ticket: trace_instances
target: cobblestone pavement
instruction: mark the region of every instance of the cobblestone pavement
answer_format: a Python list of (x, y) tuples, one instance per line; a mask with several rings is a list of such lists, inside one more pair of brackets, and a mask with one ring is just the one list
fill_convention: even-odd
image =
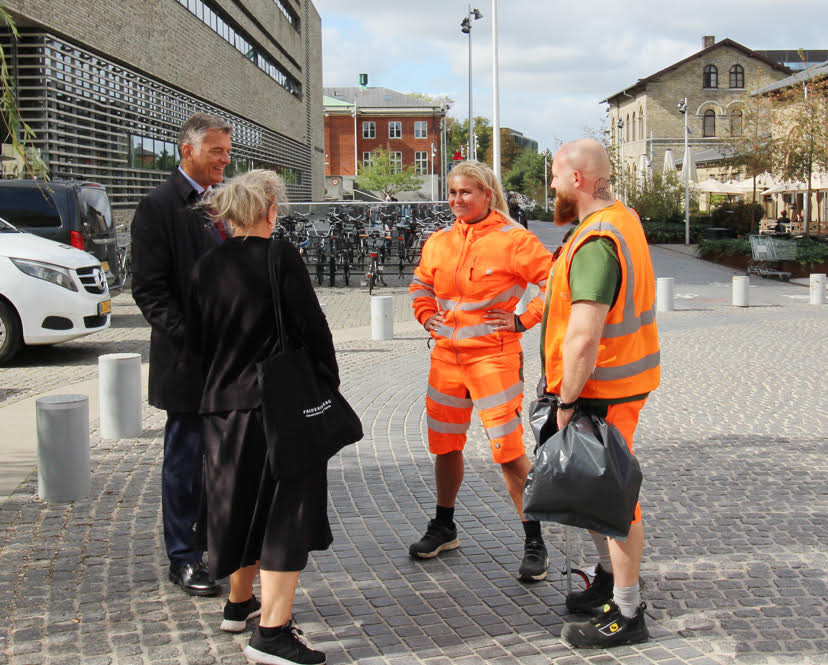
[[(646, 645), (594, 652), (574, 651), (557, 639), (564, 616), (563, 531), (557, 524), (543, 526), (552, 561), (548, 581), (524, 586), (515, 577), (522, 550), (522, 531), (477, 421), (470, 430), (466, 475), (457, 511), (462, 548), (425, 563), (408, 559), (406, 546), (420, 536), (435, 506), (432, 461), (427, 450), (424, 399), (428, 362), (424, 334), (412, 323), (402, 287), (391, 285), (378, 293), (394, 296), (397, 331), (394, 341), (370, 342), (369, 306), (365, 289), (319, 289), (338, 342), (343, 389), (365, 422), (366, 438), (333, 461), (329, 471), (333, 547), (314, 555), (300, 582), (294, 615), (313, 645), (327, 652), (329, 663), (370, 665), (512, 663), (739, 664), (828, 662), (825, 579), (826, 575), (826, 308), (807, 305), (807, 288), (753, 278), (750, 308), (729, 307), (730, 279), (734, 272), (664, 248), (653, 248), (656, 274), (676, 277), (676, 311), (659, 314), (664, 381), (643, 412), (636, 444), (645, 477), (642, 495), (647, 541), (642, 570), (648, 625), (654, 638)], [(66, 505), (40, 502), (35, 475), (27, 478), (0, 507), (1, 664), (167, 665), (247, 662), (240, 652), (250, 635), (231, 636), (218, 630), (223, 599), (188, 598), (167, 582), (160, 521), (160, 467), (164, 414), (147, 406), (144, 433), (133, 440), (102, 441), (92, 421), (92, 491), (89, 499)], [(116, 298), (111, 330), (58, 347), (26, 350), (2, 375), (1, 406), (61, 385), (95, 377), (98, 354), (116, 351), (148, 352), (148, 331), (127, 294)], [(527, 388), (539, 377), (538, 333), (525, 335)], [(569, 538), (577, 565), (594, 565), (590, 540), (572, 528)], [(550, 244), (557, 230), (538, 224), (537, 233)]]

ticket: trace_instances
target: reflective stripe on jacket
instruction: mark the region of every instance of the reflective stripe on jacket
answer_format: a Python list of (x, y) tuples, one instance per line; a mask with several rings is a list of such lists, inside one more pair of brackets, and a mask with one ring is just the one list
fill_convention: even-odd
[(655, 282), (649, 249), (638, 215), (620, 202), (615, 203), (588, 216), (569, 238), (553, 266), (543, 324), (542, 342), (547, 392), (559, 394), (563, 374), (562, 346), (571, 312), (569, 273), (574, 254), (588, 239), (599, 236), (611, 239), (615, 246), (621, 268), (621, 281), (617, 299), (607, 314), (598, 352), (595, 369), (579, 396), (586, 398), (611, 399), (648, 393), (659, 385), (660, 377), (660, 357), (655, 314)]
[(516, 332), (492, 331), (485, 321), (484, 314), (491, 309), (502, 309), (513, 313), (529, 282), (538, 284), (542, 293), (530, 302), (527, 311), (519, 318), (528, 330), (541, 319), (547, 277), (552, 264), (552, 257), (533, 233), (510, 222), (498, 212), (493, 211), (485, 219), (472, 225), (457, 220), (452, 227), (432, 234), (423, 247), (422, 256), (409, 288), (415, 316), (422, 325), (439, 310), (444, 316), (445, 324), (431, 333), (436, 342), (434, 354), (448, 360), (461, 361), (466, 354), (483, 355), (495, 352), (519, 352), (521, 334)]

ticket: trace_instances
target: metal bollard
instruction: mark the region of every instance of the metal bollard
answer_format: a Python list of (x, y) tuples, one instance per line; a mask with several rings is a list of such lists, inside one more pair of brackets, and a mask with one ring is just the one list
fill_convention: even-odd
[(372, 340), (389, 340), (393, 338), (393, 296), (371, 296), (371, 328)]
[(90, 489), (89, 427), (89, 416), (88, 395), (57, 395), (38, 398), (36, 402), (36, 419), (38, 443), (38, 494), (42, 500), (49, 502), (70, 502), (87, 497)]
[(825, 304), (825, 296), (826, 274), (816, 273), (812, 273), (809, 280), (810, 290), (809, 304)]
[(748, 307), (749, 305), (748, 289), (749, 285), (749, 276), (733, 276), (732, 281), (732, 305), (740, 307)]
[(673, 295), (674, 277), (657, 278), (656, 299), (656, 311), (674, 311), (674, 297)]
[(136, 353), (116, 353), (99, 356), (99, 401), (100, 431), (102, 439), (119, 439), (139, 436), (142, 430), (141, 363), (141, 355)]

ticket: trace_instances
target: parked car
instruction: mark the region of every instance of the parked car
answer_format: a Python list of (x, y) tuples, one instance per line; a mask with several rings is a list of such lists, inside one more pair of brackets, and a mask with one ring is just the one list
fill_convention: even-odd
[(98, 258), (106, 275), (111, 293), (118, 293), (123, 286), (124, 279), (121, 272), (116, 234), (109, 201), (104, 187), (97, 183), (78, 181), (46, 181), (29, 179), (0, 180), (0, 216), (21, 230), (86, 251)]
[(111, 300), (104, 272), (97, 258), (88, 253), (69, 246), (22, 232), (0, 217), (0, 366), (12, 358), (22, 345), (52, 344), (72, 339), (108, 328), (110, 324)]

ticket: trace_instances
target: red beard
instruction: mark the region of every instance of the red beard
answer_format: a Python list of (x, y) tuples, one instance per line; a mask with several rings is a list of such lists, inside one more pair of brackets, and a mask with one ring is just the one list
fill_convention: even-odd
[(576, 199), (570, 196), (563, 191), (559, 189), (556, 192), (554, 215), (554, 223), (557, 225), (566, 225), (577, 221), (577, 206)]

